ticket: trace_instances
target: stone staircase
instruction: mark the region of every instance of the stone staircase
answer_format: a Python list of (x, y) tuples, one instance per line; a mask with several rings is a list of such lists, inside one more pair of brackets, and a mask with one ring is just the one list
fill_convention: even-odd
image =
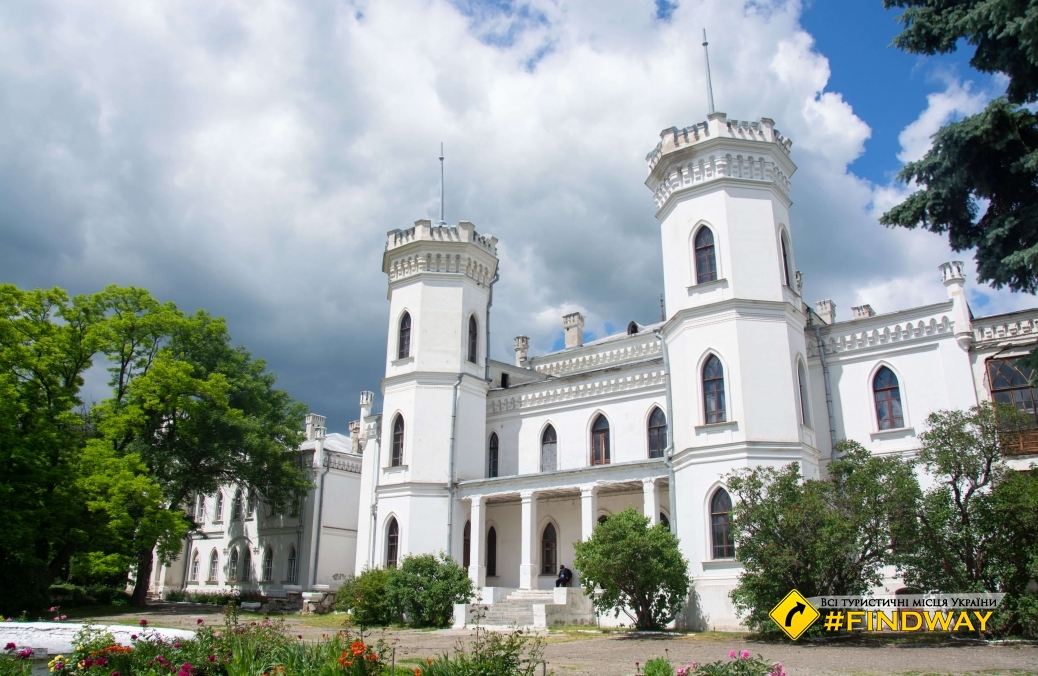
[(554, 590), (525, 590), (521, 589), (514, 592), (504, 599), (489, 606), (486, 616), (481, 623), (485, 626), (492, 626), (505, 627), (509, 626), (530, 627), (534, 625), (534, 616), (533, 605), (538, 604), (554, 604)]

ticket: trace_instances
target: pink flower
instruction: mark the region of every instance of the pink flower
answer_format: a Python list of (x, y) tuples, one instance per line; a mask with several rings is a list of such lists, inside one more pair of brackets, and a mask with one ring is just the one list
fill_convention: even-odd
[(33, 648), (23, 648), (18, 654), (20, 658), (25, 659), (30, 659), (33, 655)]
[(742, 650), (740, 653), (740, 657), (743, 659), (747, 659), (750, 657), (751, 653), (747, 650)]
[(49, 611), (52, 612), (52, 613), (57, 611), (57, 607), (51, 607), (50, 606)]
[(173, 645), (174, 648), (180, 648), (181, 646), (180, 642), (179, 641), (175, 641)]
[(149, 622), (145, 619), (141, 619), (139, 624), (140, 624), (141, 627), (147, 627), (148, 623)]
[(204, 621), (202, 618), (198, 618), (197, 620), (197, 624), (200, 625), (204, 623)]
[(132, 634), (130, 638), (132, 639), (130, 640), (137, 640), (138, 636), (136, 634)]
[(66, 615), (65, 615), (61, 615), (60, 618), (62, 621), (68, 618), (67, 617)]
[(17, 645), (13, 642), (8, 642), (5, 647), (4, 651), (11, 651), (16, 649)]
[(54, 623), (55, 622), (59, 622), (61, 620), (60, 616), (57, 616), (53, 618)]
[(216, 655), (209, 655), (207, 658), (208, 661), (213, 662), (216, 660)]
[(729, 657), (733, 659), (736, 658), (737, 654), (735, 650), (730, 650), (729, 655)]
[(121, 672), (117, 671), (113, 671), (110, 675), (111, 676), (121, 676)]
[(215, 632), (214, 635), (215, 638), (217, 638), (221, 637), (221, 632)]

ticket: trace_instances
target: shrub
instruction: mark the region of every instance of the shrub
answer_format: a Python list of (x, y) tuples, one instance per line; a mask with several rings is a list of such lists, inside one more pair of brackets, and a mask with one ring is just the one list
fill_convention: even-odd
[(60, 582), (52, 585), (49, 589), (50, 604), (72, 607), (91, 605), (127, 605), (129, 601), (129, 596), (123, 588), (97, 584), (82, 586), (66, 582)]
[(447, 627), (453, 618), (453, 605), (457, 603), (469, 603), (474, 596), (472, 584), (464, 569), (449, 556), (425, 554), (404, 557), (398, 569), (391, 572), (385, 588), (386, 605), (395, 617), (403, 617), (411, 627)]
[(661, 657), (657, 657), (647, 661), (645, 665), (644, 676), (674, 676), (674, 670), (668, 659)]
[(523, 630), (517, 630), (507, 633), (489, 632), (477, 624), (472, 646), (468, 648), (460, 641), (456, 644), (453, 656), (445, 654), (434, 660), (420, 672), (422, 676), (534, 676), (538, 673), (537, 668), (543, 661), (544, 646), (540, 638), (533, 638)]
[[(698, 665), (694, 662), (685, 667), (679, 668), (676, 672), (676, 676), (787, 676), (781, 663), (770, 664), (761, 656), (752, 657), (748, 651), (744, 650), (739, 653), (732, 649), (729, 654), (729, 661), (720, 660), (702, 665)], [(648, 674), (648, 664), (645, 672)]]
[(184, 601), (201, 604), (225, 606), (237, 605), (244, 600), (250, 600), (263, 601), (263, 596), (256, 594), (238, 594), (226, 591), (216, 591), (208, 592), (204, 591), (170, 590), (164, 593), (164, 600), (168, 602), (180, 602)]
[(402, 620), (387, 603), (386, 588), (392, 575), (393, 570), (376, 568), (364, 570), (361, 575), (349, 578), (336, 592), (335, 609), (350, 613), (353, 621), (359, 627), (384, 626), (398, 623)]

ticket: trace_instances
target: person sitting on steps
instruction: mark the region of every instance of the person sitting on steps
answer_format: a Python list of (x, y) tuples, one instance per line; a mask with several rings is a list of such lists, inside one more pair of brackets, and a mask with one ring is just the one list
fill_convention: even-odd
[(564, 565), (560, 564), (560, 567), (558, 577), (556, 581), (556, 587), (569, 587), (572, 579), (572, 571), (566, 568)]

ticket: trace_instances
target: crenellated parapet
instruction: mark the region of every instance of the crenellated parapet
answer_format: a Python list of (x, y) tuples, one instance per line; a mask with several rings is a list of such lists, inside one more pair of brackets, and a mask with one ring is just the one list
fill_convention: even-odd
[(661, 355), (662, 351), (659, 340), (651, 340), (635, 345), (630, 345), (620, 348), (584, 355), (562, 359), (552, 360), (548, 357), (533, 360), (533, 369), (542, 374), (552, 376), (558, 376), (581, 372), (640, 360)]
[(675, 192), (720, 179), (771, 183), (784, 195), (789, 197), (790, 177), (796, 169), (790, 158), (791, 141), (774, 128), (774, 122), (767, 118), (752, 122), (727, 119), (725, 113), (714, 113), (704, 122), (680, 129), (674, 127), (661, 131), (661, 140), (653, 151), (646, 156), (649, 174), (646, 185), (654, 191), (654, 198), (658, 208), (662, 208)]
[(472, 279), (478, 284), (485, 286), (493, 279), (497, 266), (496, 245), (498, 241), (496, 237), (477, 233), (472, 223), (462, 222), (457, 225), (434, 225), (428, 220), (418, 220), (411, 229), (388, 231), (383, 267), (391, 283), (425, 272), (463, 275)]
[[(890, 344), (904, 343), (952, 333), (955, 323), (945, 314), (916, 320), (896, 321), (888, 325), (857, 329), (853, 321), (822, 328), (823, 343), (827, 354), (834, 354), (877, 347)], [(808, 356), (818, 356), (817, 344), (807, 341)]]

